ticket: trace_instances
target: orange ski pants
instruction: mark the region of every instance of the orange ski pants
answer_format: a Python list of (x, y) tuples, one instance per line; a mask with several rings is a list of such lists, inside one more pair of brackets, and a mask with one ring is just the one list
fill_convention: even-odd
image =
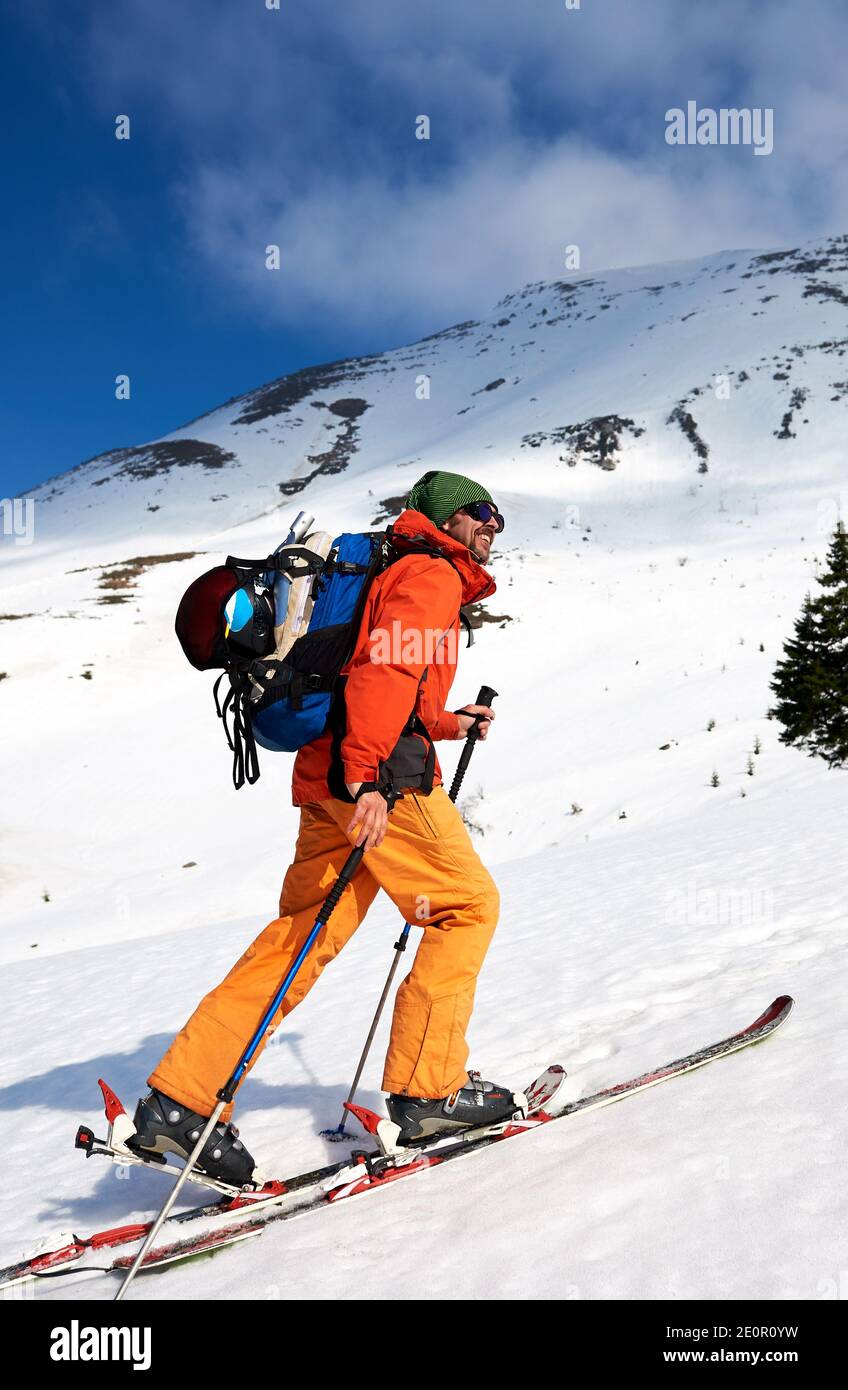
[[(461, 816), (441, 785), (427, 797), (407, 789), (390, 814), (386, 836), (380, 846), (369, 849), (301, 967), (266, 1037), (304, 996), (358, 927), (380, 888), (384, 889), (405, 920), (424, 929), (412, 968), (398, 989), (382, 1084), (384, 1091), (431, 1098), (444, 1097), (467, 1082), (465, 1034), (473, 1006), (476, 981), (498, 918), (499, 898), (496, 886), (475, 851)], [(277, 917), (259, 935), (219, 985), (204, 998), (149, 1077), (149, 1084), (200, 1114), (209, 1115), (217, 1102), (217, 1092), (231, 1073), (286, 972), (302, 946), (356, 838), (345, 833), (354, 811), (350, 804), (330, 799), (303, 805), (294, 861), (285, 875)]]

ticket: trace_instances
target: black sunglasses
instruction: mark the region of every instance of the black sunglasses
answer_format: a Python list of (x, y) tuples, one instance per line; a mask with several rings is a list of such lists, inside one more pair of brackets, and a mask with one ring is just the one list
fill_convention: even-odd
[(503, 516), (497, 511), (493, 504), (485, 501), (465, 505), (459, 509), (473, 518), (484, 523), (493, 521), (497, 533), (504, 531), (505, 523)]

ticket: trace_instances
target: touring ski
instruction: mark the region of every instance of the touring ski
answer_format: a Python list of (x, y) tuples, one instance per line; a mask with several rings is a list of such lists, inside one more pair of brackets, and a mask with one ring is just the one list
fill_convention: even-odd
[[(240, 1193), (213, 1204), (196, 1207), (170, 1218), (162, 1232), (169, 1237), (151, 1250), (142, 1267), (143, 1271), (195, 1257), (261, 1233), (270, 1222), (289, 1219), (443, 1164), (468, 1153), (581, 1112), (606, 1106), (766, 1039), (786, 1020), (795, 1002), (788, 996), (780, 996), (750, 1026), (720, 1041), (630, 1080), (580, 1098), (551, 1113), (545, 1108), (563, 1077), (562, 1068), (552, 1068), (526, 1091), (536, 1108), (524, 1115), (498, 1124), (436, 1137), (419, 1146), (391, 1154), (354, 1151), (350, 1159), (268, 1185), (254, 1193)], [(132, 1261), (133, 1252), (149, 1229), (149, 1223), (100, 1232), (84, 1240), (75, 1236), (57, 1237), (52, 1246), (0, 1272), (0, 1288), (62, 1273), (124, 1271)], [(184, 1234), (185, 1227), (196, 1222), (197, 1226)]]

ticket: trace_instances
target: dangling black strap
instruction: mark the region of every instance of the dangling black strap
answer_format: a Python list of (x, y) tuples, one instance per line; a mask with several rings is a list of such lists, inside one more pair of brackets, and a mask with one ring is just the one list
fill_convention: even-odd
[[(233, 753), (233, 781), (235, 789), (239, 790), (246, 782), (253, 784), (259, 779), (260, 773), (257, 750), (249, 712), (247, 706), (250, 697), (249, 690), (243, 687), (237, 688), (230, 676), (230, 686), (222, 705), (219, 701), (218, 690), (223, 675), (218, 678), (213, 689), (216, 712), (222, 721), (229, 748)], [(232, 734), (227, 721), (228, 713), (232, 713)]]
[(251, 786), (259, 779), (260, 773), (257, 750), (250, 717), (246, 707), (249, 696), (245, 691), (235, 697), (233, 704), (233, 735), (234, 745), (233, 778), (235, 789), (239, 790), (246, 780)]
[(218, 696), (218, 689), (222, 680), (227, 673), (225, 672), (216, 680), (213, 690), (213, 694), (217, 715), (222, 721), (229, 748), (233, 752), (233, 744), (230, 735), (227, 723), (227, 714), (234, 697), (233, 689), (231, 685), (224, 700), (223, 705), (220, 704)]

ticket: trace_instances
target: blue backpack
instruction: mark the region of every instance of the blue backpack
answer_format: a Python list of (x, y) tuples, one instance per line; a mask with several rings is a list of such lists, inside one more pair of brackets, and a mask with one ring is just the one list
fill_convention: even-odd
[[(334, 538), (312, 531), (297, 542), (299, 517), (288, 537), (274, 554), (262, 560), (230, 558), (193, 582), (180, 602), (175, 627), (185, 655), (198, 670), (221, 669), (214, 687), (215, 705), (233, 755), (233, 781), (236, 789), (260, 778), (257, 745), (274, 752), (293, 752), (322, 734), (335, 720), (345, 685), (340, 673), (352, 655), (372, 580), (404, 552), (415, 551), (445, 558), (438, 549), (421, 541), (404, 543), (402, 552), (395, 549), (391, 525), (384, 532), (344, 533)], [(230, 685), (221, 703), (218, 692), (225, 677)]]

